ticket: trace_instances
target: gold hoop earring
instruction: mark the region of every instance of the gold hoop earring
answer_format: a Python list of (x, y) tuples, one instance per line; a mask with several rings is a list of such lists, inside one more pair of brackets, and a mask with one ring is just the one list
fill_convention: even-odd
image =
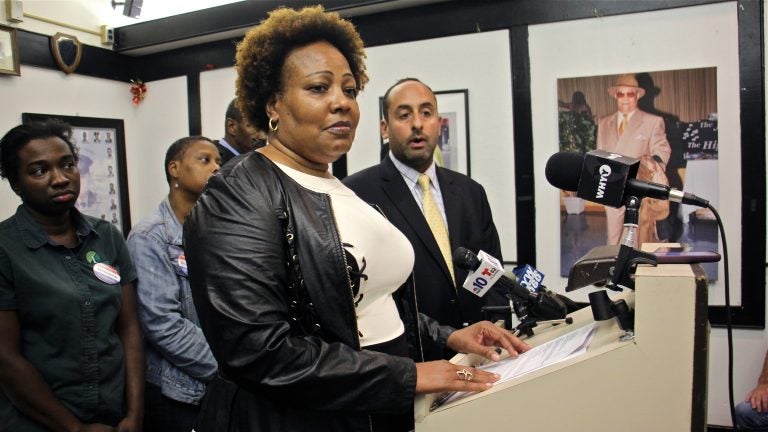
[[(269, 130), (273, 132), (277, 132), (279, 126), (278, 121), (271, 118), (270, 118), (268, 122), (268, 124)], [(274, 124), (273, 126), (273, 122), (274, 120)]]

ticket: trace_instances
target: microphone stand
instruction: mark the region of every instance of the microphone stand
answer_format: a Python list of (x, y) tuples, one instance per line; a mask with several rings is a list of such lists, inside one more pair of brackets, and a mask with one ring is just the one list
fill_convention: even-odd
[(656, 266), (657, 262), (655, 255), (637, 250), (634, 246), (637, 234), (638, 226), (638, 218), (641, 199), (634, 196), (627, 196), (625, 203), (624, 228), (618, 255), (616, 261), (611, 281), (607, 287), (615, 291), (621, 291), (625, 288), (634, 290), (634, 280), (632, 277), (633, 271), (637, 264), (648, 264)]
[(510, 330), (517, 336), (524, 334), (529, 338), (534, 336), (533, 328), (537, 326), (538, 318), (533, 315), (525, 303), (513, 299), (512, 303), (515, 311), (515, 313), (520, 321), (516, 327)]
[[(504, 328), (511, 331), (517, 336), (524, 334), (529, 337), (534, 336), (533, 328), (537, 326), (539, 319), (531, 314), (525, 303), (514, 298), (510, 295), (504, 295), (511, 301), (513, 306), (486, 306), (480, 307), (485, 320), (490, 320), (489, 317), (492, 314), (506, 313), (509, 317), (504, 319)], [(519, 323), (513, 329), (511, 320), (511, 314), (514, 313), (518, 317)]]
[(512, 302), (513, 308), (520, 321), (516, 327), (511, 330), (518, 336), (524, 334), (528, 337), (532, 337), (534, 334), (533, 328), (541, 324), (550, 324), (552, 327), (561, 323), (569, 324), (573, 323), (572, 318), (567, 318), (568, 309), (565, 303), (553, 293), (547, 290), (543, 285), (534, 299), (529, 299), (522, 301), (509, 293), (507, 296)]

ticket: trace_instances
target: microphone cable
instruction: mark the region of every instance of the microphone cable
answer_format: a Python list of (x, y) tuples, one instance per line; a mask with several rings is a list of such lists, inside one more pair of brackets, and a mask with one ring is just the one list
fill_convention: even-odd
[(728, 362), (728, 367), (727, 371), (728, 379), (728, 385), (729, 407), (732, 424), (735, 430), (743, 430), (736, 422), (733, 374), (733, 343), (730, 292), (729, 259), (725, 230), (722, 220), (718, 212), (711, 204), (707, 204), (707, 208), (714, 214), (717, 223), (721, 238), (723, 249), (724, 283), (727, 344)]

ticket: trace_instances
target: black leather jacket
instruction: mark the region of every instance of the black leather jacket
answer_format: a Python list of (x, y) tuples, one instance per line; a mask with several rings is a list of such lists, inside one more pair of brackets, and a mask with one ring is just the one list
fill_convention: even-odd
[(213, 179), (185, 221), (184, 242), (192, 292), (203, 330), (220, 367), (221, 376), (209, 386), (197, 431), (370, 431), (370, 413), (407, 412), (413, 404), (416, 376), (414, 360), (421, 360), (421, 341), (444, 344), (451, 330), (417, 313), (412, 284), (406, 284), (395, 295), (412, 349), (413, 359), (391, 356), (360, 349), (353, 301), (344, 254), (328, 196), (303, 188), (258, 152), (252, 152), (231, 163)]

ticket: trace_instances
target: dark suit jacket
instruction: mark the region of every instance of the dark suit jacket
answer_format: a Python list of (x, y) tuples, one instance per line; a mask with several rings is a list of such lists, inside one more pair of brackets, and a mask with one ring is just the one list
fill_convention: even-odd
[(236, 156), (231, 150), (220, 144), (219, 140), (215, 140), (214, 143), (218, 150), (221, 158), (221, 163), (220, 165), (222, 166), (228, 161), (232, 158)]
[[(215, 140), (213, 141), (219, 152), (221, 158), (221, 162), (220, 166), (222, 166), (230, 160), (239, 155), (235, 155), (231, 150), (220, 144), (220, 140)], [(253, 140), (253, 147), (250, 151), (266, 146), (266, 142), (258, 140)]]
[[(387, 156), (377, 165), (345, 178), (343, 182), (365, 201), (379, 206), (391, 223), (400, 229), (412, 243), (415, 253), (414, 277), (419, 311), (435, 319), (442, 324), (460, 328), (466, 323), (473, 323), (483, 319), (481, 305), (508, 305), (509, 301), (497, 290), (492, 289), (481, 299), (462, 287), (468, 271), (453, 266), (458, 284), (451, 284), (449, 271), (422, 212), (398, 170)], [(476, 253), (481, 249), (501, 260), (500, 243), (486, 195), (482, 186), (463, 174), (437, 167), (437, 175), (445, 208), (452, 251), (459, 247), (464, 247)]]

